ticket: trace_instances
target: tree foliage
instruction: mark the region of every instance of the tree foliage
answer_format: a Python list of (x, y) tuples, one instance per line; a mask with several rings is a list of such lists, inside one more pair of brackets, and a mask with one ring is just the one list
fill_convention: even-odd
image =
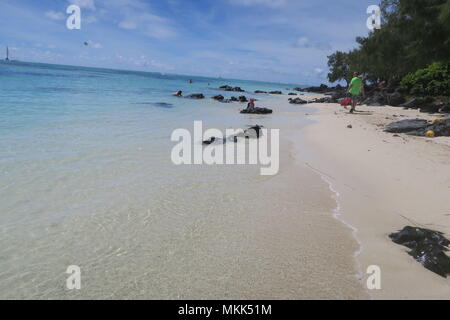
[(382, 0), (380, 6), (382, 10), (382, 29), (371, 31), (367, 37), (358, 37), (356, 41), (358, 45), (356, 49), (346, 53), (342, 52), (337, 52), (329, 56), (330, 73), (328, 77), (330, 82), (342, 80), (348, 80), (352, 72), (356, 71), (364, 74), (369, 83), (385, 80), (392, 84), (398, 84), (404, 76), (426, 67), (435, 62), (439, 62), (445, 65), (450, 65), (450, 0)]
[(413, 73), (406, 75), (401, 82), (401, 87), (407, 90), (414, 95), (427, 96), (450, 96), (450, 68), (442, 63), (436, 62), (423, 69), (420, 69)]

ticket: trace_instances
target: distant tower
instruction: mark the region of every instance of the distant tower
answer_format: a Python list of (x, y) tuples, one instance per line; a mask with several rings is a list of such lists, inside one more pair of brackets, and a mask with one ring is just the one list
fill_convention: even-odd
[(6, 57), (5, 61), (10, 61), (9, 56), (9, 49), (7, 45), (6, 50)]

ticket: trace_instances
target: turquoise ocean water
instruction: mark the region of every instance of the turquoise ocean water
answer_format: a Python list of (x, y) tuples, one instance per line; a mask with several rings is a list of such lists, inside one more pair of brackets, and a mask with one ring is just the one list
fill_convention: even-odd
[[(248, 92), (280, 90), (286, 93), (297, 85), (207, 78), (16, 62), (6, 63), (0, 64), (0, 246), (0, 298), (194, 298), (198, 297), (225, 298), (224, 292), (234, 293), (232, 297), (241, 297), (245, 290), (238, 290), (231, 278), (221, 278), (231, 268), (237, 272), (246, 249), (240, 244), (250, 241), (253, 220), (248, 216), (267, 209), (254, 187), (264, 179), (259, 174), (259, 167), (238, 166), (226, 167), (177, 167), (172, 164), (170, 155), (173, 144), (170, 140), (171, 133), (178, 128), (192, 129), (194, 120), (202, 120), (205, 126), (221, 129), (240, 128), (256, 123), (272, 127), (273, 117), (243, 116), (238, 113), (245, 105), (237, 103), (225, 104), (213, 101), (210, 97), (219, 94), (253, 96)], [(65, 289), (66, 270), (69, 265), (79, 265), (83, 271), (83, 290), (76, 293)], [(207, 99), (197, 100), (171, 97), (171, 93), (180, 90), (189, 93), (204, 93)], [(227, 84), (244, 88), (247, 93), (226, 93), (216, 88)], [(259, 106), (270, 106), (271, 97), (265, 96)], [(229, 286), (228, 290), (218, 288), (218, 284)], [(244, 225), (248, 232), (238, 232)]]

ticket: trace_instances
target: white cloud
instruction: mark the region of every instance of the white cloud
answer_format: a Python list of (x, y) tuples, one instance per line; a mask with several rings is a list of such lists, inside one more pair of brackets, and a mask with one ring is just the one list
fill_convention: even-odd
[(295, 47), (302, 48), (313, 48), (324, 51), (328, 51), (332, 50), (332, 48), (331, 44), (325, 42), (313, 41), (306, 37), (301, 37), (297, 39), (295, 43)]
[(64, 20), (65, 18), (65, 16), (62, 12), (58, 12), (50, 10), (51, 11), (47, 11), (45, 14), (46, 17), (51, 19), (54, 20)]
[(310, 43), (309, 39), (306, 37), (299, 37), (301, 38), (297, 39), (296, 45), (300, 47), (308, 47)]
[(324, 70), (320, 68), (315, 68), (314, 71), (316, 74), (320, 74), (324, 72)]
[(77, 5), (81, 8), (89, 9), (91, 10), (95, 10), (96, 8), (94, 0), (69, 0), (67, 1), (71, 4)]
[(287, 3), (287, 0), (229, 0), (230, 3), (235, 5), (248, 6), (259, 5), (266, 6), (274, 8), (284, 7)]
[(155, 15), (151, 13), (140, 13), (134, 10), (130, 10), (127, 14), (123, 21), (118, 24), (119, 27), (126, 30), (137, 30), (142, 34), (149, 37), (159, 39), (166, 39), (175, 36), (176, 34), (175, 30), (171, 27), (168, 20), (162, 17)]
[(120, 22), (118, 26), (123, 29), (130, 30), (136, 29), (137, 28), (137, 24), (135, 22), (131, 21), (124, 21)]

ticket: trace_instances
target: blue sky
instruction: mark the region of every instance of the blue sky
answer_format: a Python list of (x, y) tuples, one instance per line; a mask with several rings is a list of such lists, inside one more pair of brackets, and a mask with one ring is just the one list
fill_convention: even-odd
[[(370, 4), (379, 4), (377, 0), (173, 0), (0, 0), (0, 46), (9, 45), (14, 59), (28, 61), (184, 74), (280, 82), (317, 84), (326, 81), (327, 65), (326, 56), (337, 50), (348, 50), (355, 46), (355, 37), (368, 34), (366, 23), (368, 16), (366, 9)], [(72, 3), (80, 6), (82, 10), (82, 30), (67, 30), (65, 9)], [(84, 45), (85, 40), (89, 42), (89, 46)]]

